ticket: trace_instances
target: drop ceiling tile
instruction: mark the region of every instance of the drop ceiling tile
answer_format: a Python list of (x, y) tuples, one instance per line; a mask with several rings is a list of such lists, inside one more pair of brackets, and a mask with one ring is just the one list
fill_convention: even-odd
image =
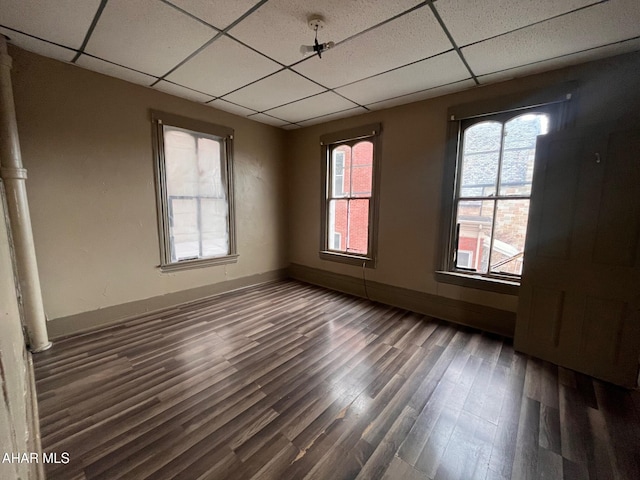
[(100, 0), (61, 0), (45, 2), (41, 0), (0, 0), (0, 23), (4, 26), (9, 27), (34, 36), (69, 47), (78, 49), (82, 43), (100, 4)]
[(545, 71), (556, 69), (576, 64), (614, 56), (635, 51), (640, 51), (640, 39), (636, 39), (593, 49), (539, 62), (532, 64), (485, 75), (478, 77), (481, 84), (488, 84), (503, 81), (522, 76), (531, 75)]
[(437, 2), (434, 5), (457, 44), (462, 46), (538, 22), (576, 9), (594, 3), (595, 0), (547, 0), (527, 1), (499, 0), (458, 0)]
[(152, 75), (161, 76), (216, 35), (217, 31), (180, 12), (174, 8), (162, 2), (150, 0), (109, 0), (86, 47), (87, 53)]
[(286, 105), (268, 111), (269, 114), (290, 122), (295, 122), (333, 113), (348, 109), (355, 106), (353, 103), (332, 92), (327, 92), (311, 97)]
[(320, 60), (316, 55), (294, 67), (295, 70), (327, 87), (336, 87), (419, 60), (450, 50), (452, 46), (430, 10), (426, 8), (422, 8), (365, 33), (326, 52)]
[(188, 88), (165, 81), (161, 81), (152, 88), (180, 97), (197, 102), (201, 103), (206, 102), (212, 100), (212, 97), (199, 92), (194, 91)]
[(278, 119), (265, 114), (260, 113), (258, 114), (252, 115), (247, 118), (253, 120), (270, 125), (274, 126), (281, 127), (288, 124), (289, 122)]
[(25, 50), (33, 52), (37, 54), (63, 61), (69, 62), (75, 57), (76, 51), (58, 46), (35, 38), (0, 27), (0, 34), (4, 35), (9, 38), (9, 43)]
[(322, 116), (299, 122), (298, 121), (299, 125), (303, 126), (307, 126), (324, 123), (334, 120), (353, 116), (361, 114), (367, 113), (366, 109), (362, 107), (354, 107), (356, 108), (349, 109), (334, 113)]
[(462, 52), (476, 75), (482, 75), (592, 48), (628, 39), (640, 35), (640, 2), (636, 0), (610, 0), (610, 1), (561, 17), (463, 48)]
[(417, 63), (336, 89), (336, 92), (362, 105), (371, 103), (411, 93), (470, 78), (470, 74), (456, 52), (449, 52)]
[(366, 105), (370, 110), (378, 110), (419, 101), (473, 88), (477, 84), (471, 79), (465, 80), (409, 94), (384, 100)]
[(317, 0), (311, 3), (300, 0), (271, 0), (262, 6), (254, 13), (230, 30), (231, 34), (242, 41), (281, 62), (288, 65), (300, 59), (299, 45), (313, 43), (314, 34), (307, 24), (307, 19), (310, 14), (320, 14), (325, 18), (326, 26), (319, 34), (319, 40), (339, 42), (419, 4), (420, 0), (398, 0), (381, 2), (371, 2), (371, 0)]
[(289, 70), (284, 70), (226, 96), (225, 99), (244, 105), (259, 111), (263, 111), (272, 108), (309, 96), (320, 93), (325, 90), (321, 87), (293, 72)]
[(124, 80), (130, 82), (142, 85), (149, 86), (156, 81), (156, 78), (142, 73), (92, 57), (85, 55), (81, 55), (79, 59), (74, 63), (77, 65), (90, 70)]
[(166, 79), (216, 96), (221, 96), (272, 73), (279, 70), (281, 66), (235, 41), (223, 35), (169, 75)]
[(171, 3), (219, 29), (224, 29), (240, 17), (257, 3), (257, 0), (235, 0), (231, 2), (227, 0), (169, 0)]
[(219, 110), (221, 110), (240, 116), (248, 116), (257, 112), (239, 105), (236, 105), (227, 101), (221, 99), (217, 99), (207, 104)]

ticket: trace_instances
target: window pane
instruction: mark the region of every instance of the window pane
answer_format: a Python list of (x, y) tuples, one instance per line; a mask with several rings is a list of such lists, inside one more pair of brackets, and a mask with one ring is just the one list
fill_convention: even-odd
[(229, 254), (228, 233), (228, 212), (227, 203), (224, 198), (201, 198), (201, 205), (202, 256), (206, 257), (213, 256), (220, 256)]
[(225, 174), (221, 159), (223, 151), (222, 144), (219, 140), (177, 128), (164, 126), (165, 168), (167, 192), (167, 201), (169, 208), (169, 228), (171, 256), (171, 261), (208, 257), (229, 255), (228, 202), (225, 185)]
[(371, 197), (372, 179), (373, 153), (373, 144), (369, 141), (357, 143), (353, 148), (353, 153), (351, 179), (351, 196), (356, 197)]
[[(345, 251), (346, 247), (345, 240), (347, 237), (347, 232), (348, 224), (347, 220), (348, 200), (331, 200), (329, 203), (328, 241), (327, 243), (329, 248), (334, 250)], [(339, 235), (341, 240), (338, 249), (335, 246), (337, 235)]]
[(343, 197), (347, 195), (348, 187), (345, 182), (348, 181), (348, 162), (350, 161), (351, 151), (350, 147), (346, 146), (340, 146), (333, 150), (332, 154), (331, 177), (331, 197)]
[(167, 194), (169, 197), (180, 196), (191, 196), (198, 190), (197, 181), (197, 171), (194, 167), (196, 160), (196, 139), (190, 134), (181, 130), (172, 129), (165, 126), (165, 165), (167, 188)]
[(351, 253), (367, 254), (368, 250), (368, 236), (369, 214), (369, 199), (349, 200), (348, 238), (347, 251)]
[(222, 169), (222, 164), (220, 160), (222, 151), (222, 147), (221, 142), (207, 138), (199, 138), (197, 142), (198, 152), (198, 161), (197, 168), (199, 185), (198, 194), (203, 197), (207, 197), (226, 198), (225, 188), (223, 182), (224, 176)]
[(493, 246), (491, 258), (491, 271), (495, 273), (508, 273), (520, 275), (522, 270), (522, 265), (528, 218), (529, 206), (529, 200), (502, 200), (498, 202), (495, 222), (495, 226)]
[(172, 246), (172, 260), (175, 261), (191, 258), (198, 258), (199, 254), (199, 240), (197, 224), (198, 213), (196, 200), (170, 196), (169, 199), (170, 231), (170, 235)]
[(460, 190), (460, 197), (481, 196), (488, 196), (496, 193), (496, 185), (501, 144), (502, 126), (499, 122), (481, 122), (473, 125), (465, 130), (463, 140), (463, 147)]
[(505, 134), (503, 160), (501, 173), (500, 190), (500, 195), (530, 195), (534, 164), (536, 141), (538, 135), (546, 134), (548, 130), (548, 116), (544, 114), (525, 114), (508, 121), (505, 125)]
[[(494, 204), (494, 200), (478, 201), (468, 201), (462, 200), (458, 202), (456, 225), (459, 225), (458, 241), (457, 250), (465, 253), (458, 256), (456, 263), (456, 267), (471, 268), (476, 270), (481, 273), (487, 273), (489, 262), (489, 254), (493, 216)], [(469, 258), (471, 258), (471, 264), (469, 264)]]

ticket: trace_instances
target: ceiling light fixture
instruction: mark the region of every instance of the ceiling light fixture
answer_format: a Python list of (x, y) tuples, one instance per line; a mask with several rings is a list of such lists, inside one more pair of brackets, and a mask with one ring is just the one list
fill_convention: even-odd
[(303, 44), (300, 48), (300, 52), (304, 55), (314, 52), (317, 53), (318, 57), (322, 59), (321, 54), (326, 51), (334, 47), (335, 43), (331, 41), (324, 43), (319, 43), (317, 38), (318, 34), (318, 30), (322, 30), (324, 28), (325, 22), (322, 16), (318, 15), (313, 15), (308, 18), (308, 25), (315, 33), (315, 37), (314, 44), (308, 46)]

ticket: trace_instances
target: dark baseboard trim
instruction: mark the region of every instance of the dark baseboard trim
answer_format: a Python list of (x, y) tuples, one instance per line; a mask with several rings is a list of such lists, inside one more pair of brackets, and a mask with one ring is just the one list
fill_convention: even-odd
[(516, 313), (512, 312), (426, 293), (404, 288), (371, 281), (366, 281), (366, 295), (362, 278), (358, 278), (322, 270), (298, 264), (291, 264), (289, 268), (289, 276), (294, 279), (350, 294), (362, 297), (368, 296), (371, 300), (452, 322), (513, 338), (515, 330)]
[(47, 322), (49, 337), (53, 339), (89, 332), (108, 327), (145, 315), (173, 308), (177, 306), (220, 294), (269, 282), (282, 280), (288, 278), (287, 269), (281, 269), (209, 285), (117, 305), (60, 318), (52, 319)]

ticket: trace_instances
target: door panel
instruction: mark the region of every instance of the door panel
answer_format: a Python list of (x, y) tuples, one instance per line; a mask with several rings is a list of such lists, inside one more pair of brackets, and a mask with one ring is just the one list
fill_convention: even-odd
[[(627, 144), (620, 134), (614, 134), (611, 139), (610, 146), (610, 153), (606, 162), (604, 178), (602, 184), (601, 197), (593, 256), (593, 260), (598, 263), (633, 267), (637, 261), (636, 253), (640, 231), (640, 210), (637, 202), (629, 202), (629, 198), (620, 192), (633, 192), (636, 196), (640, 196), (640, 158), (638, 154), (640, 150), (640, 142), (637, 137)], [(611, 245), (616, 245), (616, 248), (607, 248)]]
[(572, 218), (575, 208), (576, 192), (578, 184), (578, 177), (568, 177), (564, 174), (568, 169), (578, 170), (579, 155), (580, 145), (563, 142), (550, 142), (548, 149), (552, 149), (557, 155), (567, 160), (563, 163), (557, 162), (549, 162), (540, 176), (544, 176), (543, 192), (539, 196), (541, 200), (540, 219), (538, 223), (538, 232), (537, 255), (558, 259), (568, 259), (570, 250)]
[(640, 131), (613, 132), (602, 130), (593, 132), (564, 132), (540, 137), (538, 143), (529, 222), (516, 328), (515, 346), (519, 350), (609, 381), (626, 386), (635, 386), (637, 380), (640, 337)]

